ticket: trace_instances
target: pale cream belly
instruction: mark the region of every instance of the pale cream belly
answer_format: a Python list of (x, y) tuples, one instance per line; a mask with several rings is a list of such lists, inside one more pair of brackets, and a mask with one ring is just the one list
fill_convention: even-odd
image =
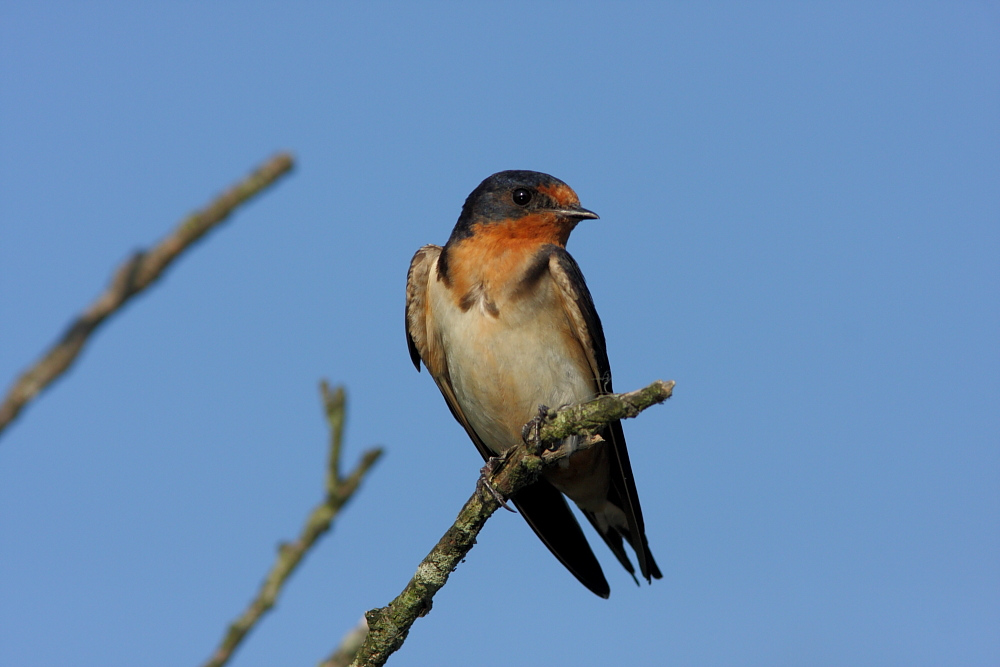
[(536, 415), (539, 405), (557, 407), (590, 399), (595, 395), (595, 383), (579, 345), (569, 334), (569, 327), (559, 303), (545, 303), (545, 296), (555, 296), (543, 288), (533, 301), (516, 305), (500, 304), (500, 315), (496, 317), (475, 306), (464, 312), (450, 304), (445, 308), (448, 324), (441, 329), (443, 346), (455, 396), (471, 426), (492, 451), (499, 453), (520, 442), (522, 426)]

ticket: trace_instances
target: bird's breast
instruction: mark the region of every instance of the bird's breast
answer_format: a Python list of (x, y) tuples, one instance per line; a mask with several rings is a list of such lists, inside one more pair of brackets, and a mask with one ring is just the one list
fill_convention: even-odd
[[(429, 304), (455, 396), (471, 425), (491, 450), (499, 453), (519, 443), (523, 425), (537, 414), (539, 404), (555, 407), (590, 399), (595, 395), (597, 385), (580, 343), (573, 333), (555, 286), (547, 271), (538, 272), (529, 256), (516, 263), (507, 257), (503, 272), (494, 270), (485, 262), (449, 281), (431, 279), (429, 286)], [(462, 265), (452, 260), (452, 269)]]

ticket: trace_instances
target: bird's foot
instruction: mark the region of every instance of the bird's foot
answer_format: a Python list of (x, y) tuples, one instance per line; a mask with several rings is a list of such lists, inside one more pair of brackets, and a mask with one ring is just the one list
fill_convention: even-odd
[(498, 457), (494, 456), (489, 458), (483, 467), (478, 481), (477, 486), (481, 486), (486, 489), (495, 500), (505, 509), (513, 513), (517, 512), (507, 504), (507, 499), (491, 484), (489, 480), (506, 458), (502, 456)]
[(522, 433), (522, 438), (531, 453), (537, 454), (541, 453), (543, 449), (541, 441), (541, 427), (547, 421), (550, 409), (544, 405), (538, 405), (538, 414), (523, 426)]

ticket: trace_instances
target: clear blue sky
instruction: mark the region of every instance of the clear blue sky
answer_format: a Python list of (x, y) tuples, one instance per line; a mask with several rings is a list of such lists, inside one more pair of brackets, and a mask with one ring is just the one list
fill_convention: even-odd
[(280, 542), (293, 536), (320, 495), (326, 442), (315, 385), (322, 376), (350, 388), (347, 463), (376, 442), (388, 452), (332, 533), (309, 558), (233, 665), (310, 665), (323, 658), (366, 609), (385, 604), (401, 589), (473, 489), (481, 461), (427, 376), (410, 366), (401, 324), (406, 267), (417, 246), (445, 242), (466, 195), (487, 175), (506, 168), (546, 171), (568, 182), (601, 220), (580, 224), (570, 242), (604, 321), (617, 388), (631, 390), (658, 378), (677, 380), (676, 398), (626, 425), (650, 540), (665, 579), (637, 588), (601, 544), (594, 545), (613, 589), (610, 601), (595, 598), (562, 569), (516, 515), (499, 514), (390, 665), (997, 665), (1000, 661), (1000, 14), (997, 3), (495, 4), (56, 4), (4, 2), (0, 8), (0, 382), (10, 382), (105, 285), (112, 267), (278, 149), (292, 149), (300, 160), (295, 174), (241, 212), (98, 334), (73, 371), (28, 409), (0, 441), (0, 665), (197, 665), (254, 593)]

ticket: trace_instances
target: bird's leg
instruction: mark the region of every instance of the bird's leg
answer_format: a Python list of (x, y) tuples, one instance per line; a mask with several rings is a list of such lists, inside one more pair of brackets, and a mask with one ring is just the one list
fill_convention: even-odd
[(505, 497), (491, 484), (489, 480), (499, 467), (506, 459), (506, 455), (490, 457), (481, 470), (481, 474), (477, 483), (477, 487), (481, 486), (485, 488), (500, 505), (503, 508), (515, 514), (515, 510), (508, 505)]
[(539, 405), (537, 415), (524, 425), (522, 432), (522, 438), (529, 450), (534, 454), (540, 454), (543, 450), (540, 434), (542, 426), (548, 418), (549, 408), (544, 405)]

